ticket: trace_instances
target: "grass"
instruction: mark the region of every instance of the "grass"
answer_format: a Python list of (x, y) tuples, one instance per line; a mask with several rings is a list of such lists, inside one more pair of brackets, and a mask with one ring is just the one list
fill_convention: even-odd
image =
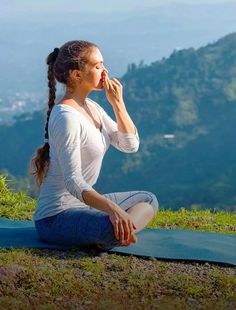
[[(153, 258), (147, 259), (139, 258), (132, 255), (126, 256), (104, 252), (98, 252), (93, 250), (86, 252), (77, 247), (67, 251), (42, 249), (0, 249), (0, 309), (121, 309), (198, 309), (236, 309), (236, 285), (235, 268), (206, 263), (186, 262), (170, 262), (157, 260)], [(183, 209), (178, 211), (160, 210), (157, 215), (146, 228), (185, 229), (211, 231), (229, 234), (236, 234), (236, 214), (224, 212), (213, 213), (209, 210), (199, 211), (195, 210), (191, 211)], [(12, 219), (31, 219), (35, 208), (35, 200), (22, 193), (17, 193), (8, 189), (6, 177), (0, 175), (0, 216)]]

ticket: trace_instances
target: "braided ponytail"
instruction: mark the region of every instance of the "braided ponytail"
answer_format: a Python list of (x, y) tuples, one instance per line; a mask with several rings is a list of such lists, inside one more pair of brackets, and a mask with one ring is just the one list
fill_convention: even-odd
[(56, 81), (54, 73), (54, 65), (57, 58), (59, 52), (59, 48), (55, 48), (53, 52), (49, 54), (46, 61), (48, 66), (48, 80), (49, 94), (48, 109), (46, 119), (44, 141), (45, 142), (43, 146), (38, 148), (36, 152), (36, 155), (32, 158), (31, 163), (30, 174), (34, 175), (36, 183), (39, 187), (42, 183), (43, 179), (46, 175), (48, 170), (50, 160), (49, 153), (49, 144), (48, 137), (49, 139), (48, 130), (48, 126), (50, 114), (53, 107), (55, 103), (56, 95)]
[(49, 97), (48, 106), (47, 117), (45, 127), (45, 143), (48, 144), (48, 124), (51, 111), (55, 103), (56, 95), (56, 81), (54, 73), (54, 64), (58, 55), (59, 51), (58, 47), (57, 49), (56, 47), (53, 52), (47, 57), (48, 73), (48, 77)]

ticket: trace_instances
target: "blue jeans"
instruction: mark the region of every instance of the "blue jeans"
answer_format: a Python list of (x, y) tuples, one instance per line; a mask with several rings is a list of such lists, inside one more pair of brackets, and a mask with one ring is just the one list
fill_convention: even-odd
[[(85, 207), (69, 208), (53, 216), (48, 217), (35, 221), (35, 226), (40, 238), (45, 242), (62, 245), (83, 246), (87, 246), (99, 244), (103, 249), (108, 250), (121, 244), (121, 241), (116, 239), (114, 229), (109, 217), (108, 213), (89, 206)], [(129, 191), (127, 192), (119, 192), (104, 194), (103, 195), (117, 204), (125, 211), (140, 202), (146, 202), (150, 204), (156, 213), (159, 207), (159, 205), (156, 197), (152, 192), (144, 191)]]

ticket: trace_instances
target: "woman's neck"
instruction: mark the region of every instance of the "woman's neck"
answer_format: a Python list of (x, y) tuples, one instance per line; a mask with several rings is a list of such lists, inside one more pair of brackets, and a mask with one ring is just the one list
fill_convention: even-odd
[(72, 92), (66, 91), (64, 96), (63, 99), (64, 100), (72, 99), (80, 106), (84, 107), (86, 104), (86, 99), (88, 94), (87, 90), (86, 92), (82, 92), (80, 89), (80, 91), (76, 91)]

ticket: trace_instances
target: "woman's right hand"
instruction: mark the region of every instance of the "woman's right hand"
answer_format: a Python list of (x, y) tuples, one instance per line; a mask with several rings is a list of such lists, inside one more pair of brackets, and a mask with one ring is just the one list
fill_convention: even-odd
[(123, 210), (118, 206), (117, 206), (111, 210), (109, 214), (109, 218), (111, 221), (114, 227), (114, 231), (115, 233), (116, 239), (121, 241), (122, 245), (126, 246), (137, 241), (137, 237), (134, 235), (135, 231), (133, 230), (137, 229), (137, 228), (133, 222), (131, 217), (128, 213)]

